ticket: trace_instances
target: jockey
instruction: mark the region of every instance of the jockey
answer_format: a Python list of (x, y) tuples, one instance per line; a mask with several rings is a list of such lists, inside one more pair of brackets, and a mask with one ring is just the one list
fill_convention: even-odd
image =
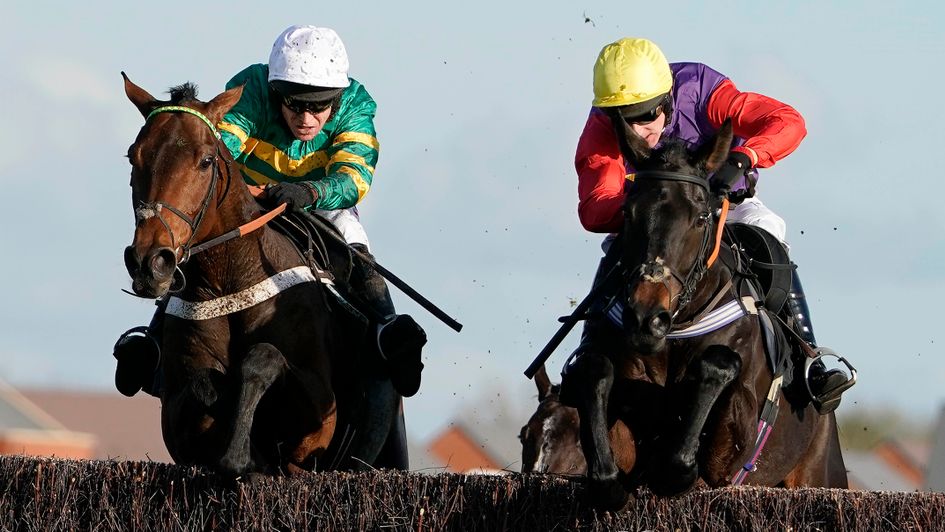
[[(727, 159), (710, 180), (714, 191), (732, 193), (732, 197), (742, 199), (727, 215), (727, 221), (749, 224), (767, 230), (786, 246), (786, 223), (752, 194), (759, 168), (767, 168), (794, 151), (806, 134), (804, 119), (792, 107), (761, 94), (739, 91), (729, 78), (701, 63), (668, 63), (659, 48), (648, 39), (626, 38), (604, 46), (594, 67), (594, 101), (576, 150), (575, 164), (578, 177), (579, 217), (584, 228), (591, 232), (612, 233), (603, 243), (606, 252), (616, 232), (622, 230), (626, 177), (633, 171), (622, 158), (611, 116), (619, 116), (653, 148), (664, 138), (680, 139), (691, 145), (699, 145), (716, 133), (726, 119), (731, 119), (736, 141)], [(811, 367), (809, 383), (817, 407), (823, 414), (835, 410), (848, 381), (846, 374), (838, 369), (828, 370), (819, 359)], [(813, 348), (816, 344), (805, 296), (795, 269), (786, 309), (794, 319), (798, 334)], [(585, 324), (580, 345), (572, 358), (586, 351), (595, 342), (602, 325), (589, 319)], [(605, 266), (603, 259), (596, 278), (601, 276)]]
[[(227, 89), (243, 85), (241, 98), (218, 125), (224, 142), (240, 168), (247, 184), (266, 186), (262, 202), (272, 208), (284, 202), (290, 210), (310, 210), (330, 220), (352, 247), (370, 256), (368, 237), (360, 222), (356, 205), (364, 198), (371, 185), (379, 147), (373, 122), (377, 105), (362, 84), (348, 76), (349, 63), (345, 47), (334, 29), (310, 26), (291, 26), (280, 34), (272, 48), (268, 64), (253, 64), (235, 75), (226, 85)], [(375, 323), (376, 352), (396, 391), (407, 398), (418, 391), (422, 367), (421, 350), (427, 339), (424, 330), (408, 315), (397, 315), (385, 280), (372, 268), (356, 258), (351, 291), (369, 307), (366, 313)], [(119, 339), (114, 354), (117, 359), (116, 386), (124, 395), (134, 395), (143, 386), (148, 393), (160, 393), (150, 381), (160, 355), (156, 338), (164, 315), (160, 307), (148, 329), (134, 328)]]

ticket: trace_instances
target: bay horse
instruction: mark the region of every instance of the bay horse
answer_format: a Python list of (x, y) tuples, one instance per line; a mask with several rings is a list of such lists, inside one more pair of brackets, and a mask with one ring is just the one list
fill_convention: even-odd
[(586, 472), (586, 465), (579, 439), (579, 420), (577, 410), (560, 402), (560, 385), (552, 384), (543, 364), (533, 377), (537, 387), (539, 403), (537, 409), (520, 431), (519, 438), (522, 445), (522, 473), (540, 473), (573, 476), (583, 476)]
[[(619, 510), (627, 501), (627, 487), (644, 484), (660, 495), (679, 495), (701, 482), (712, 488), (745, 482), (761, 486), (846, 488), (847, 483), (834, 414), (819, 415), (812, 405), (788, 401), (766, 356), (760, 320), (770, 318), (763, 308), (756, 314), (732, 286), (736, 271), (732, 249), (718, 245), (728, 205), (726, 196), (712, 193), (707, 179), (727, 158), (733, 139), (732, 126), (727, 120), (713, 139), (694, 150), (681, 141), (668, 140), (654, 150), (622, 120), (614, 120), (622, 154), (636, 172), (627, 190), (621, 259), (627, 273), (622, 282), (622, 328), (613, 327), (602, 347), (579, 356), (572, 365), (580, 420), (580, 438), (587, 464), (589, 496), (600, 507)], [(681, 329), (692, 330), (709, 311), (722, 308), (744, 308), (729, 325), (700, 335), (671, 334)]]
[(124, 254), (134, 293), (143, 298), (164, 298), (167, 308), (162, 331), (162, 430), (169, 453), (177, 463), (204, 465), (228, 475), (280, 474), (327, 468), (364, 469), (374, 463), (398, 418), (400, 398), (389, 385), (366, 400), (361, 376), (367, 371), (361, 353), (366, 328), (356, 316), (339, 307), (331, 278), (342, 282), (351, 271), (351, 253), (344, 247), (322, 249), (322, 268), (331, 263), (331, 276), (282, 234), (267, 225), (242, 235), (244, 229), (261, 213), (215, 126), (242, 95), (242, 86), (225, 91), (208, 102), (199, 101), (191, 83), (172, 88), (170, 101), (159, 101), (123, 74), (126, 95), (146, 119), (128, 153), (131, 169), (132, 204), (136, 220), (133, 241)]

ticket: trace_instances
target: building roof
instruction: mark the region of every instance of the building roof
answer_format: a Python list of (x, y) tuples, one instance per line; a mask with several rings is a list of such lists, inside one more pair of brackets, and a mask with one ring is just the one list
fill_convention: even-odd
[(500, 410), (485, 416), (479, 411), (475, 411), (470, 415), (465, 414), (454, 418), (449, 425), (443, 432), (447, 432), (450, 427), (456, 427), (460, 429), (488, 455), (497, 468), (510, 471), (519, 471), (521, 467), (521, 443), (518, 438), (523, 421), (518, 420)]
[(848, 474), (851, 489), (857, 489), (871, 491), (895, 491), (908, 492), (920, 490), (922, 486), (910, 481), (907, 477), (903, 476), (899, 470), (873, 451), (848, 451), (843, 452), (844, 462), (848, 470)]
[(0, 379), (0, 431), (19, 430), (55, 430), (60, 431), (65, 428), (61, 423), (33, 403), (20, 392), (4, 381)]
[(22, 395), (69, 430), (92, 434), (98, 439), (94, 458), (103, 459), (146, 460), (160, 462), (172, 462), (171, 458), (165, 446), (161, 430), (161, 405), (158, 399), (142, 393), (130, 398), (121, 395), (116, 391), (103, 392), (97, 391), (75, 391), (40, 389), (21, 389)]

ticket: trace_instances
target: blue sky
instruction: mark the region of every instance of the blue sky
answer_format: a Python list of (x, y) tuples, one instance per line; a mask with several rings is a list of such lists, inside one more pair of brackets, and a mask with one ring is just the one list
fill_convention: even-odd
[[(937, 302), (945, 297), (945, 220), (938, 126), (945, 121), (938, 94), (945, 81), (940, 59), (945, 53), (942, 7), (932, 2), (835, 4), (809, 1), (774, 7), (756, 2), (721, 2), (714, 5), (625, 2), (481, 2), (463, 6), (437, 2), (359, 4), (357, 10), (330, 3), (319, 13), (312, 2), (230, 3), (223, 9), (173, 0), (147, 7), (126, 1), (63, 5), (42, 1), (8, 7), (0, 24), (0, 117), (0, 181), (4, 194), (1, 277), (6, 281), (0, 323), (0, 376), (18, 385), (112, 389), (111, 345), (122, 330), (148, 321), (153, 307), (119, 291), (129, 285), (121, 256), (133, 233), (126, 160), (122, 157), (141, 125), (141, 117), (124, 96), (119, 71), (156, 95), (186, 80), (198, 83), (205, 101), (220, 92), (231, 75), (250, 63), (266, 61), (273, 38), (289, 24), (306, 23), (335, 27), (348, 47), (352, 76), (363, 82), (379, 104), (377, 127), (382, 149), (374, 186), (362, 205), (362, 219), (380, 261), (466, 325), (461, 334), (453, 333), (400, 294), (394, 294), (400, 310), (414, 314), (430, 333), (422, 392), (407, 402), (409, 432), (422, 439), (444, 425), (467, 402), (500, 401), (526, 412), (535, 394), (521, 373), (556, 328), (556, 318), (585, 294), (598, 259), (599, 236), (584, 232), (576, 218), (576, 182), (571, 158), (591, 101), (591, 67), (601, 46), (626, 35), (656, 40), (671, 61), (701, 61), (731, 77), (742, 90), (762, 92), (796, 106), (807, 119), (809, 135), (795, 153), (762, 175), (759, 196), (788, 222), (788, 240), (809, 296), (819, 341), (847, 355), (860, 372), (861, 383), (848, 393), (842, 409), (888, 405), (918, 416), (930, 416), (942, 404), (945, 361)], [(575, 332), (550, 360), (557, 369), (578, 340)]]

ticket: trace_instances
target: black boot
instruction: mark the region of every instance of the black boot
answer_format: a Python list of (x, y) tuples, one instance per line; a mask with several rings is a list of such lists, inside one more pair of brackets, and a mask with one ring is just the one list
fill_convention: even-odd
[[(614, 329), (606, 321), (605, 311), (618, 290), (616, 281), (611, 281), (610, 286), (606, 287), (597, 299), (591, 303), (586, 316), (579, 345), (567, 360), (561, 373), (562, 377), (559, 399), (565, 406), (578, 407), (577, 402), (581, 393), (575, 388), (579, 386), (569, 374), (569, 369), (573, 367), (584, 353), (594, 351), (605, 355), (608, 333)], [(592, 291), (610, 270), (620, 257), (619, 241), (614, 241), (606, 254), (600, 261), (592, 283)], [(622, 276), (618, 276), (614, 279), (619, 280)]]
[(581, 386), (571, 374), (571, 368), (577, 365), (580, 357), (589, 352), (595, 352), (603, 354), (600, 348), (601, 325), (589, 317), (585, 322), (579, 345), (569, 357), (564, 366), (561, 373), (562, 378), (559, 395), (559, 400), (563, 405), (577, 408), (580, 395), (578, 388)]
[(164, 314), (164, 304), (160, 302), (149, 326), (134, 327), (121, 335), (113, 348), (113, 355), (117, 361), (115, 377), (115, 385), (119, 392), (128, 397), (136, 395), (138, 391), (143, 389), (147, 393), (158, 398), (160, 394), (160, 382), (161, 378), (159, 367), (161, 352), (160, 346), (161, 342), (160, 333), (163, 324)]
[[(427, 341), (425, 331), (410, 315), (397, 315), (385, 280), (371, 267), (355, 257), (356, 270), (352, 276), (352, 283), (355, 294), (361, 298), (367, 306), (369, 318), (376, 324), (376, 345), (382, 366), (387, 372), (396, 391), (404, 397), (410, 397), (416, 394), (420, 385), (422, 370), (424, 366), (421, 360), (422, 348)], [(366, 255), (371, 256), (364, 244), (351, 244), (354, 248)]]
[[(855, 383), (840, 369), (827, 369), (823, 362), (818, 358), (811, 363), (807, 372), (807, 383), (811, 401), (820, 414), (827, 414), (836, 410), (840, 403), (842, 393)], [(796, 270), (792, 271), (792, 286), (786, 304), (786, 308), (789, 313), (796, 332), (810, 347), (817, 351), (817, 346), (810, 318), (810, 313), (802, 286)]]

